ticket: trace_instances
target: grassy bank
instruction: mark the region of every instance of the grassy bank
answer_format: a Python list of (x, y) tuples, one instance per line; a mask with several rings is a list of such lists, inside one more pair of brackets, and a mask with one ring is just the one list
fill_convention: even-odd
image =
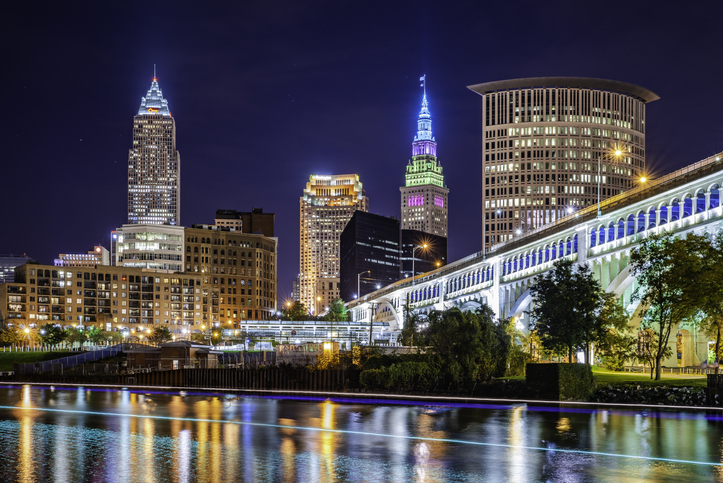
[(598, 387), (609, 385), (613, 386), (620, 385), (625, 385), (647, 387), (661, 386), (678, 387), (688, 387), (705, 388), (707, 384), (707, 379), (705, 375), (695, 375), (685, 374), (681, 375), (669, 374), (662, 376), (660, 381), (650, 379), (650, 373), (636, 373), (616, 372), (610, 371), (597, 367), (593, 367), (593, 373), (597, 379)]
[(71, 353), (64, 351), (58, 351), (54, 352), (0, 352), (0, 371), (12, 371), (14, 363), (32, 363), (56, 359), (68, 356)]
[[(650, 379), (650, 372), (642, 373), (616, 372), (603, 369), (597, 366), (593, 366), (592, 371), (597, 380), (598, 387), (603, 387), (608, 385), (615, 386), (626, 385), (631, 386), (652, 387), (658, 386), (685, 387), (705, 388), (707, 384), (707, 380), (705, 375), (694, 375), (686, 374), (680, 375), (670, 374), (662, 375), (660, 381)], [(503, 379), (525, 381), (525, 376), (506, 377)]]

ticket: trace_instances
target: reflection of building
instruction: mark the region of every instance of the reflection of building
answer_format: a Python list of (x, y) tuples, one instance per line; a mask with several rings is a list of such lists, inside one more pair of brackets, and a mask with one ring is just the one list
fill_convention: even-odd
[(176, 139), (175, 120), (171, 116), (167, 101), (163, 98), (161, 90), (154, 75), (151, 87), (141, 102), (138, 112), (134, 118), (133, 133), (133, 148), (129, 151), (128, 172), (128, 224), (161, 224), (180, 225), (180, 156), (176, 148)]
[(58, 258), (54, 260), (54, 265), (62, 267), (91, 267), (97, 265), (110, 265), (110, 252), (102, 246), (98, 245), (91, 250), (84, 254), (59, 254)]
[(318, 314), (331, 304), (333, 300), (339, 297), (339, 238), (346, 224), (356, 210), (368, 211), (368, 201), (357, 174), (323, 176), (313, 174), (307, 184), (300, 202), (300, 300), (310, 312)]
[(440, 236), (447, 237), (448, 217), (448, 195), (449, 191), (444, 184), (444, 178), (441, 165), (436, 156), (437, 144), (432, 134), (431, 123), (432, 123), (425, 92), (418, 120), (418, 130), (412, 146), (412, 152), (413, 156), (406, 167), (405, 186), (400, 188), (401, 194), (401, 228), (421, 231)]
[(33, 260), (26, 255), (18, 256), (10, 254), (11, 255), (0, 255), (0, 283), (13, 282), (15, 275), (15, 268)]
[[(445, 237), (432, 235), (421, 231), (413, 230), (402, 230), (401, 235), (401, 256), (402, 278), (408, 278), (412, 276), (412, 268), (413, 266), (415, 275), (431, 271), (447, 264), (447, 238)], [(422, 247), (415, 250), (414, 247)], [(411, 261), (414, 256), (414, 263)]]
[(262, 208), (252, 208), (252, 212), (239, 212), (235, 210), (216, 210), (215, 223), (218, 226), (231, 228), (244, 233), (259, 233), (272, 238), (274, 234), (275, 214), (271, 213), (264, 213)]
[(141, 268), (174, 272), (179, 272), (183, 271), (184, 228), (179, 226), (144, 224), (134, 224), (130, 225), (124, 225), (116, 230), (117, 241), (116, 256), (116, 265), (121, 266)]
[(506, 241), (516, 235), (554, 221), (568, 212), (597, 202), (598, 158), (623, 145), (623, 157), (613, 163), (611, 157), (601, 160), (601, 199), (618, 194), (634, 186), (645, 166), (645, 104), (659, 98), (656, 94), (636, 85), (610, 80), (573, 77), (542, 77), (491, 82), (468, 87), (482, 96), (483, 158), (483, 229), (484, 247)]
[(399, 220), (365, 212), (356, 211), (346, 226), (340, 237), (340, 295), (343, 300), (349, 301), (375, 290), (380, 286), (385, 286), (399, 280), (400, 274), (399, 256), (400, 248)]

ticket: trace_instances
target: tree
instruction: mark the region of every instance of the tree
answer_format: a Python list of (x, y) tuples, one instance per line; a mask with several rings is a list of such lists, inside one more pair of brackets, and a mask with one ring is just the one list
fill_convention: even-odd
[(172, 339), (172, 335), (168, 327), (164, 326), (155, 326), (151, 333), (148, 337), (148, 341), (152, 343), (159, 344), (168, 341)]
[(509, 347), (509, 339), (504, 330), (497, 330), (492, 309), (485, 305), (474, 311), (463, 312), (456, 307), (442, 312), (431, 311), (428, 318), (429, 325), (426, 331), (428, 345), (427, 360), (430, 367), (450, 386), (455, 383), (458, 387), (473, 387), (480, 381), (487, 380), (494, 376), (501, 376), (497, 362), (500, 358), (506, 361), (507, 353), (502, 350)]
[[(681, 243), (685, 245), (685, 249), (689, 256), (688, 263), (683, 267), (686, 271), (685, 276), (689, 281), (696, 281), (685, 287), (691, 292), (690, 297), (692, 304), (702, 312), (701, 327), (705, 332), (711, 335), (715, 334), (716, 341), (715, 350), (716, 360), (721, 361), (721, 339), (723, 328), (723, 268), (723, 233), (720, 232), (713, 236), (707, 234), (701, 235), (689, 234)], [(719, 363), (715, 369), (717, 375), (719, 372)]]
[(424, 345), (424, 334), (419, 333), (420, 315), (411, 310), (407, 304), (404, 308), (404, 325), (398, 339), (401, 344), (405, 346), (415, 346), (415, 337), (417, 346)]
[(597, 339), (597, 352), (603, 359), (603, 363), (612, 370), (621, 370), (627, 361), (638, 360), (637, 339), (633, 334), (633, 329), (628, 325), (630, 316), (626, 310), (618, 302), (613, 294), (604, 294), (605, 301), (600, 316), (600, 332)]
[(88, 328), (85, 332), (87, 339), (94, 344), (98, 344), (105, 341), (105, 337), (99, 327), (93, 326)]
[(13, 345), (17, 345), (21, 343), (22, 339), (17, 329), (13, 328), (6, 328), (0, 332), (0, 345), (5, 347)]
[(640, 301), (643, 316), (642, 327), (653, 331), (654, 335), (651, 339), (652, 364), (654, 367), (655, 379), (660, 380), (662, 360), (666, 352), (672, 328), (677, 326), (681, 321), (695, 312), (692, 295), (692, 285), (687, 277), (690, 272), (690, 264), (698, 266), (697, 254), (688, 251), (689, 246), (683, 240), (668, 233), (660, 235), (652, 235), (642, 240), (637, 249), (631, 253), (630, 260), (631, 269), (639, 285), (634, 292), (633, 297)]
[(324, 315), (323, 320), (328, 321), (332, 321), (336, 322), (347, 321), (350, 319), (346, 304), (340, 297), (332, 302), (328, 312)]
[(292, 320), (301, 320), (308, 319), (309, 315), (308, 311), (304, 305), (299, 301), (295, 301), (283, 311), (285, 319)]
[(532, 319), (530, 330), (536, 331), (544, 348), (555, 353), (566, 348), (570, 363), (575, 350), (584, 348), (586, 364), (590, 362), (589, 356), (591, 344), (596, 341), (600, 333), (600, 312), (604, 303), (604, 293), (599, 283), (593, 278), (590, 268), (586, 265), (579, 266), (574, 270), (575, 261), (562, 259), (555, 262), (552, 270), (536, 278), (530, 289), (533, 299), (534, 307), (531, 313)]
[(65, 341), (72, 344), (77, 342), (82, 343), (86, 341), (87, 337), (83, 331), (75, 328), (70, 328), (65, 330)]
[(65, 338), (65, 333), (63, 329), (52, 324), (45, 324), (39, 328), (40, 337), (43, 344), (50, 345), (55, 345), (61, 343)]
[(120, 343), (122, 342), (124, 338), (121, 332), (119, 331), (103, 331), (103, 336), (105, 340), (112, 344), (117, 343), (115, 344)]

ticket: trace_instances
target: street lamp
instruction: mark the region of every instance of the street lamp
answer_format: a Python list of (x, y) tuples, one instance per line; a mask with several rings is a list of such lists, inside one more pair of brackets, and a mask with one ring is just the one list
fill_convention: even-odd
[(365, 274), (370, 274), (371, 272), (371, 270), (366, 270), (366, 271), (359, 273), (357, 279), (358, 277), (358, 289), (357, 294), (358, 298), (361, 298), (360, 283), (360, 277)]
[(600, 218), (602, 217), (600, 207), (601, 177), (601, 162), (603, 158), (608, 158), (614, 161), (619, 160), (623, 153), (623, 150), (617, 146), (615, 150), (606, 154), (600, 154), (598, 157), (598, 174), (597, 205), (597, 217)]
[(415, 254), (417, 249), (425, 250), (428, 248), (428, 244), (424, 244), (413, 247), (412, 260), (412, 286), (414, 286), (415, 278), (415, 271), (414, 267), (415, 263)]

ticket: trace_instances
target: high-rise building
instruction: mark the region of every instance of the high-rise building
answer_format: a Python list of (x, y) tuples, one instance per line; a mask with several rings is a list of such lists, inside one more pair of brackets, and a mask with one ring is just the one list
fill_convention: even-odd
[(401, 230), (401, 252), (400, 257), (402, 278), (408, 278), (412, 277), (412, 272), (416, 276), (436, 269), (447, 264), (447, 238), (441, 236), (433, 235), (417, 230)]
[(216, 210), (215, 223), (218, 226), (227, 227), (245, 233), (258, 233), (268, 237), (274, 237), (275, 213), (264, 213), (262, 208), (252, 208), (252, 212), (239, 212), (235, 210)]
[(92, 267), (98, 265), (111, 265), (110, 260), (110, 252), (103, 246), (98, 245), (86, 253), (78, 253), (60, 254), (54, 261), (54, 265), (60, 267)]
[(176, 148), (176, 132), (175, 121), (170, 112), (167, 101), (163, 97), (155, 74), (150, 89), (142, 99), (133, 126), (133, 147), (129, 150), (128, 173), (128, 224), (161, 224), (180, 225), (180, 156)]
[(348, 302), (382, 287), (400, 280), (400, 232), (398, 219), (356, 210), (340, 236), (340, 294), (342, 299)]
[(469, 86), (471, 90), (482, 96), (482, 122), (483, 140), (482, 167), (483, 246), (489, 247), (556, 220), (582, 207), (596, 203), (598, 199), (598, 170), (600, 174), (600, 200), (618, 194), (634, 186), (645, 169), (645, 105), (660, 98), (655, 93), (636, 85), (612, 80), (575, 77), (541, 77), (498, 81)]
[(25, 255), (22, 256), (9, 254), (10, 255), (0, 255), (0, 284), (2, 283), (13, 282), (15, 278), (15, 268), (30, 262), (34, 262), (33, 259)]
[(354, 174), (324, 176), (320, 175), (312, 175), (300, 200), (300, 300), (311, 313), (319, 314), (339, 296), (339, 273), (340, 269), (339, 238), (347, 223), (356, 210), (368, 211), (368, 201), (358, 175)]
[(437, 144), (432, 134), (432, 122), (427, 100), (425, 87), (422, 104), (417, 123), (419, 128), (412, 144), (412, 159), (407, 163), (405, 178), (405, 186), (400, 187), (401, 195), (401, 229), (418, 230), (444, 237), (448, 237), (448, 197), (449, 191), (444, 183), (444, 177), (442, 168), (436, 156)]

